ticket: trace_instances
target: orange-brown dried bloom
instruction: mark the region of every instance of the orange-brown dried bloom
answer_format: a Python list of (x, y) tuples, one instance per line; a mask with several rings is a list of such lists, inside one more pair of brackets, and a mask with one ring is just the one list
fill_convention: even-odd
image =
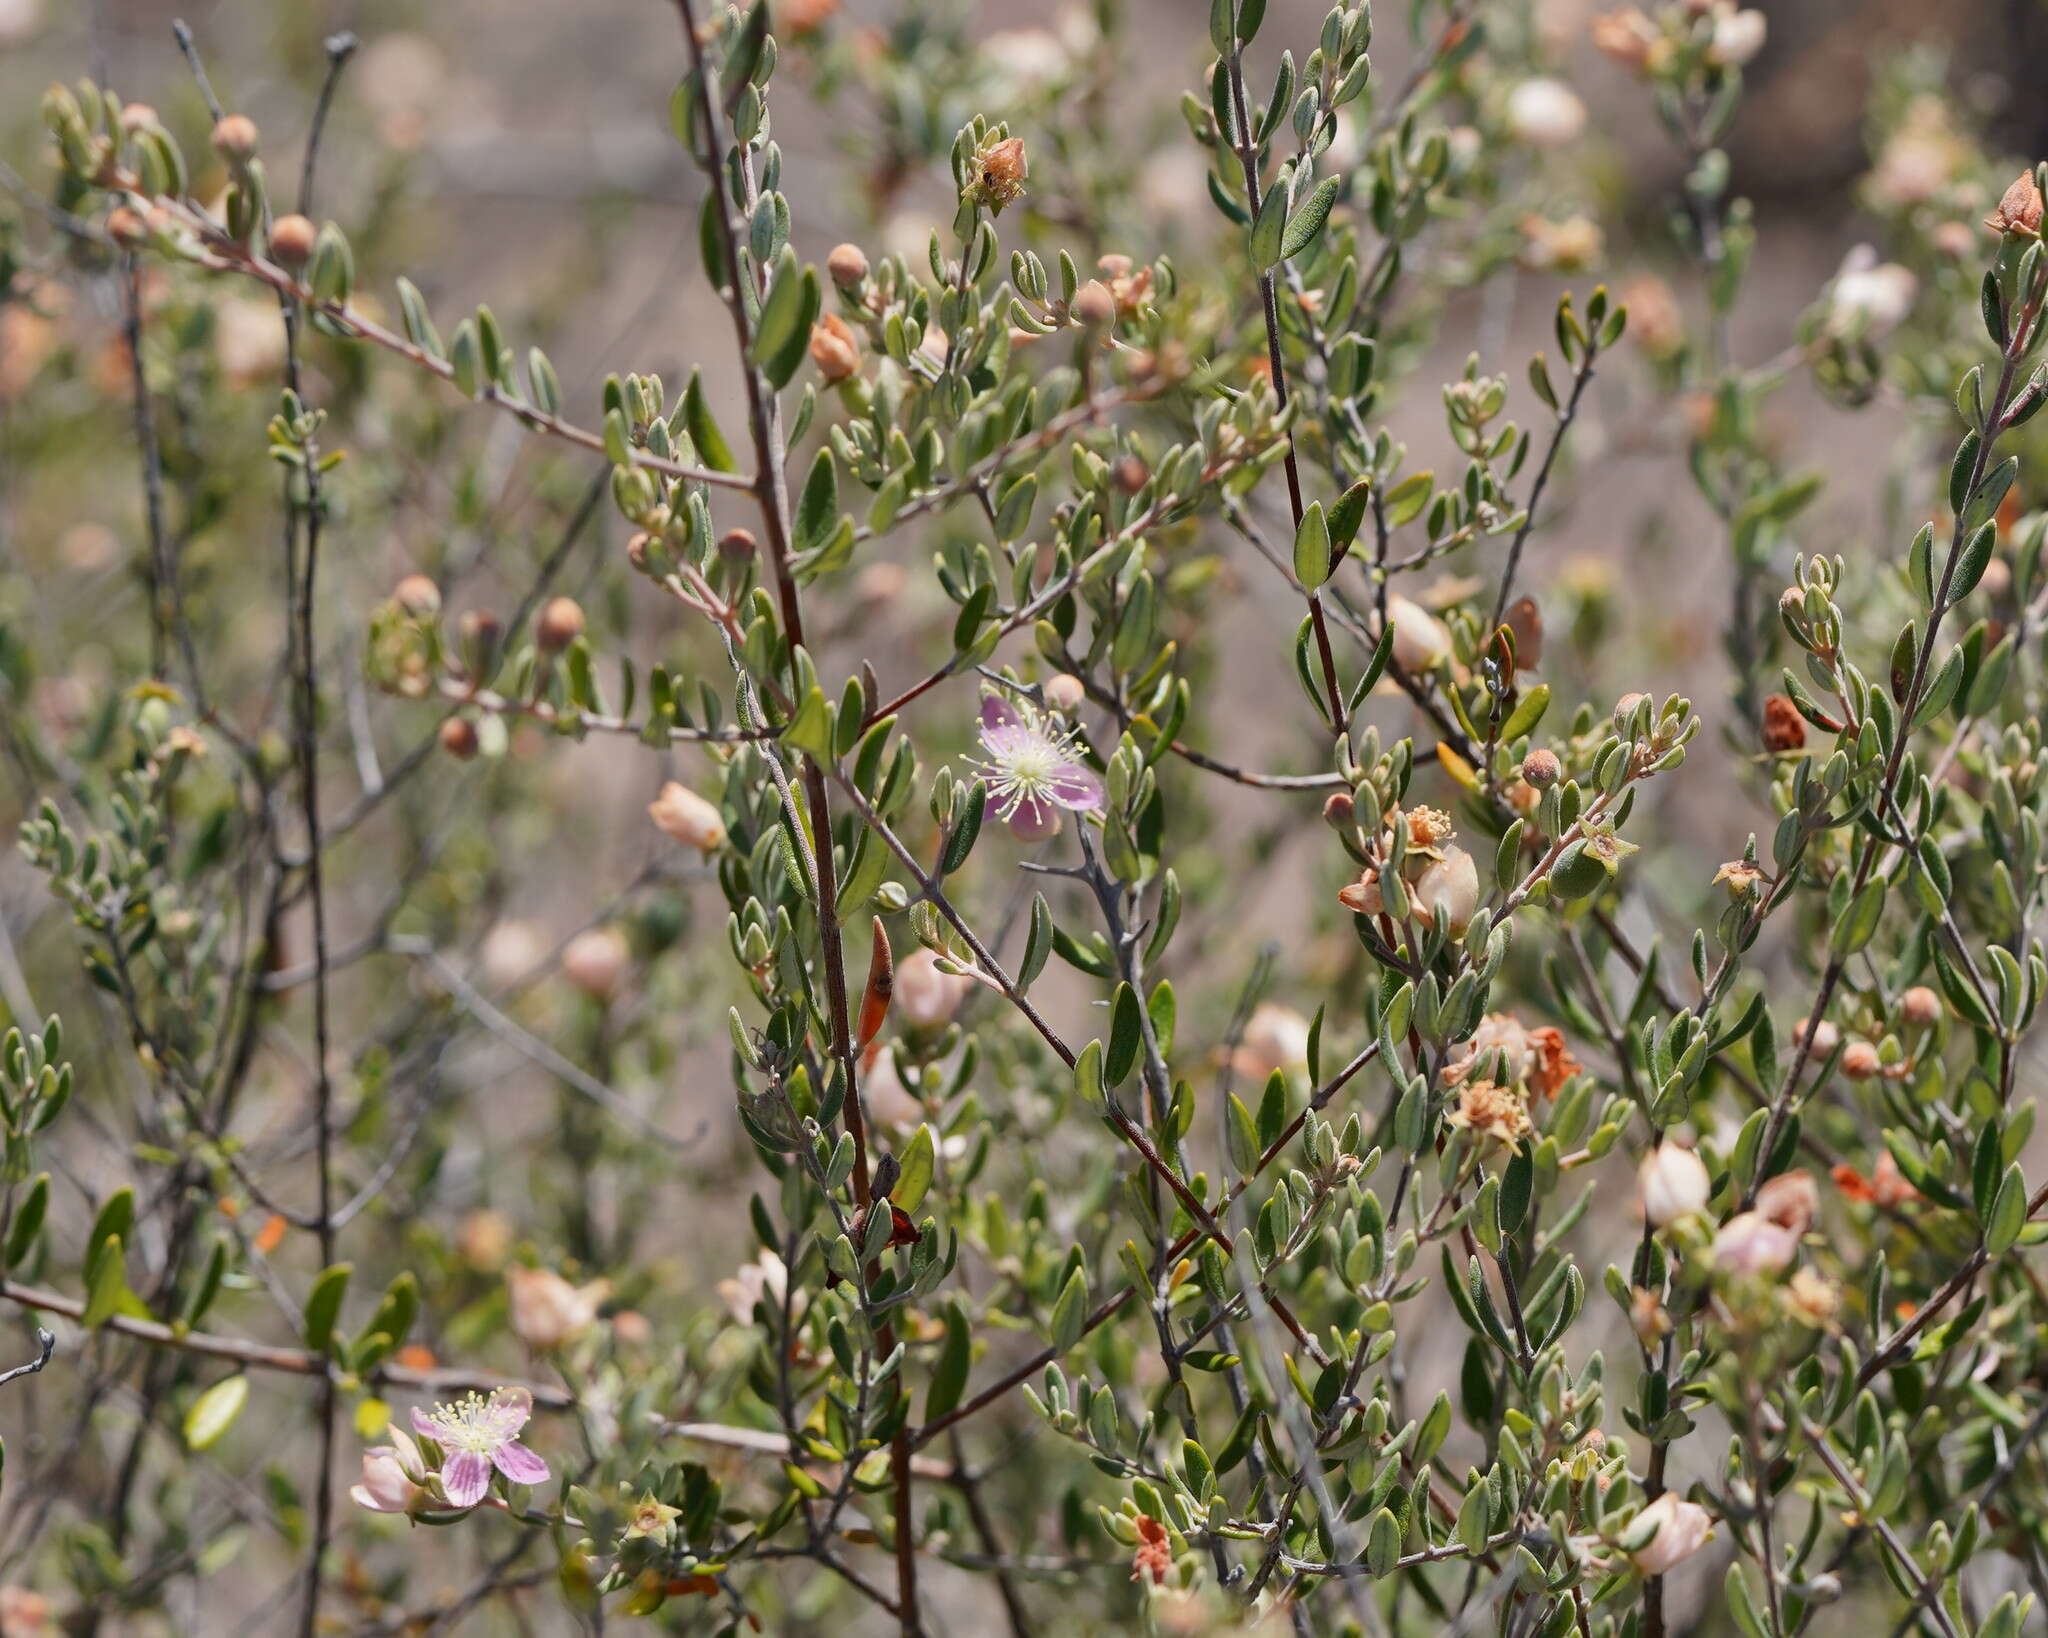
[(836, 314), (825, 314), (812, 328), (809, 344), (810, 357), (828, 383), (836, 383), (849, 379), (859, 371), (860, 351), (858, 341), (850, 326)]
[(1806, 742), (1806, 727), (1803, 719), (1789, 697), (1781, 694), (1772, 694), (1765, 699), (1761, 735), (1764, 748), (1773, 754), (1801, 750)]
[(1531, 1090), (1548, 1099), (1555, 1099), (1559, 1091), (1583, 1067), (1570, 1051), (1560, 1029), (1546, 1025), (1530, 1029), (1527, 1033), (1530, 1056), (1528, 1079)]
[(988, 206), (996, 212), (1023, 195), (1028, 166), (1024, 141), (1018, 137), (1009, 137), (991, 144), (975, 155), (973, 176), (965, 192), (966, 196)]
[(1524, 1097), (1518, 1090), (1487, 1080), (1472, 1080), (1462, 1085), (1458, 1103), (1446, 1118), (1452, 1126), (1477, 1133), (1508, 1145), (1515, 1144), (1533, 1131)]
[(1173, 1557), (1169, 1535), (1162, 1523), (1141, 1513), (1134, 1521), (1139, 1540), (1133, 1554), (1132, 1580), (1143, 1582), (1148, 1579), (1155, 1587), (1164, 1585), (1171, 1567)]
[(1996, 233), (2018, 233), (2031, 235), (2039, 233), (2043, 220), (2043, 199), (2030, 170), (2021, 173), (2007, 188), (1993, 212), (1983, 220), (1985, 227)]

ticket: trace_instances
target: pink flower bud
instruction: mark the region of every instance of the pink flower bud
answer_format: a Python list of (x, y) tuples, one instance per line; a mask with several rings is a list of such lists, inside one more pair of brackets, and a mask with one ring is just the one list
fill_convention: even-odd
[(1656, 1498), (1637, 1517), (1637, 1524), (1654, 1519), (1655, 1527), (1647, 1542), (1630, 1555), (1635, 1568), (1646, 1577), (1662, 1575), (1701, 1549), (1712, 1535), (1712, 1516), (1707, 1510), (1668, 1491)]
[(570, 940), (562, 954), (562, 970), (576, 988), (596, 1000), (608, 1000), (616, 993), (630, 963), (630, 951), (624, 935), (616, 928), (601, 927), (586, 929)]
[(1393, 596), (1388, 599), (1386, 617), (1393, 630), (1392, 658), (1405, 672), (1429, 671), (1452, 655), (1452, 643), (1448, 630), (1437, 618), (1405, 597)]
[(1439, 907), (1445, 910), (1452, 933), (1462, 933), (1469, 924), (1477, 908), (1480, 890), (1476, 866), (1470, 854), (1461, 848), (1450, 846), (1445, 849), (1443, 858), (1432, 862), (1415, 883), (1411, 896), (1420, 915), (1431, 919)]
[(897, 965), (895, 976), (894, 1006), (901, 1017), (913, 1027), (927, 1029), (941, 1026), (950, 1021), (967, 995), (974, 987), (974, 981), (966, 976), (940, 971), (933, 951), (921, 948)]
[(665, 784), (656, 800), (649, 805), (649, 814), (658, 828), (678, 842), (695, 847), (708, 854), (718, 848), (725, 840), (726, 832), (722, 816), (715, 805), (680, 783), (671, 781)]
[(515, 1266), (505, 1272), (510, 1306), (510, 1324), (514, 1333), (530, 1347), (542, 1352), (552, 1351), (585, 1332), (596, 1322), (599, 1308), (610, 1291), (610, 1282), (601, 1280), (578, 1288), (552, 1270)]
[(1797, 1237), (1787, 1229), (1773, 1222), (1761, 1212), (1752, 1210), (1736, 1214), (1720, 1227), (1710, 1249), (1710, 1256), (1716, 1266), (1730, 1273), (1745, 1275), (1776, 1274), (1789, 1265), (1797, 1252)]
[(1658, 1229), (1703, 1210), (1711, 1193), (1711, 1178), (1705, 1165), (1694, 1151), (1666, 1140), (1645, 1156), (1638, 1170), (1639, 1195), (1645, 1220)]

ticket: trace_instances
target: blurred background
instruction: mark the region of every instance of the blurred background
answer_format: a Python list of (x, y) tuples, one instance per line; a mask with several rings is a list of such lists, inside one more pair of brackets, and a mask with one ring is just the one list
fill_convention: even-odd
[[(408, 272), (440, 314), (488, 302), (514, 336), (543, 342), (585, 423), (607, 372), (704, 373), (714, 402), (733, 403), (728, 333), (696, 259), (700, 185), (667, 124), (684, 49), (662, 0), (192, 0), (0, 0), (0, 831), (78, 779), (111, 732), (110, 700), (147, 667), (146, 511), (135, 432), (129, 289), (105, 250), (66, 225), (36, 108), (46, 84), (89, 74), (157, 110), (199, 156), (209, 121), (171, 24), (182, 18), (223, 101), (259, 124), (273, 175), (294, 177), (333, 34), (356, 36), (324, 130), (314, 213), (346, 224), (371, 305)], [(423, 1323), (431, 1356), (533, 1370), (506, 1331), (502, 1271), (565, 1221), (583, 1273), (638, 1269), (619, 1297), (714, 1334), (729, 1323), (716, 1290), (746, 1256), (747, 1155), (730, 1121), (718, 892), (645, 822), (662, 777), (704, 782), (702, 755), (516, 734), (488, 768), (438, 757), (429, 709), (369, 695), (358, 679), (331, 701), (328, 806), (349, 821), (334, 909), (340, 1046), (364, 1180), (384, 1153), (404, 1161), (360, 1231), (369, 1265), (421, 1267), (458, 1298)], [(1586, 112), (1566, 165), (1538, 153), (1523, 198), (1493, 202), (1484, 255), (1466, 245), (1442, 264), (1447, 294), (1403, 352), (1416, 388), (1387, 412), (1422, 464), (1449, 446), (1435, 389), (1473, 354), (1520, 386), (1561, 290), (1606, 281), (1632, 301), (1632, 349), (1598, 380), (1535, 556), (1561, 679), (1689, 692), (1726, 736), (1721, 776), (1685, 781), (1652, 817), (1671, 858), (1717, 862), (1770, 817), (1745, 769), (1740, 666), (1720, 638), (1735, 570), (1685, 464), (1695, 401), (1676, 391), (1656, 338), (1701, 299), (1669, 226), (1684, 170), (1634, 80), (1593, 44), (1599, 3), (1496, 7), (1523, 71), (1567, 81)], [(841, 238), (917, 255), (953, 210), (944, 150), (969, 114), (1011, 119), (1033, 145), (1034, 194), (1015, 231), (1036, 247), (1201, 258), (1217, 230), (1176, 106), (1208, 58), (1203, 4), (788, 0), (775, 117), (801, 253), (818, 259)], [(1885, 325), (1970, 333), (1977, 249), (1943, 263), (1938, 230), (1982, 216), (2013, 169), (2048, 148), (2048, 9), (2034, 0), (1761, 0), (1769, 27), (1729, 149), (1736, 193), (1753, 201), (1757, 249), (1726, 344), (1738, 362), (1809, 356), (1840, 308), (1843, 273), (1898, 266), (1911, 286)], [(56, 1366), (0, 1391), (0, 1632), (283, 1631), (292, 1551), (249, 1492), (304, 1506), (305, 1454), (262, 1435), (289, 1426), (290, 1383), (219, 1473), (181, 1479), (136, 1414), (186, 1390), (113, 1340), (62, 1329)], [(408, 572), (433, 575), (450, 607), (513, 608), (547, 572), (619, 646), (650, 659), (678, 654), (674, 612), (617, 573), (626, 528), (606, 505), (577, 525), (596, 469), (384, 360), (315, 340), (311, 396), (337, 406), (342, 468), (318, 619), (333, 678), (350, 676), (371, 611)], [(151, 267), (140, 284), (142, 352), (185, 584), (225, 715), (274, 738), (281, 581), (277, 484), (261, 450), (283, 354), (274, 302)], [(1897, 553), (1930, 494), (1923, 461), (1942, 398), (1887, 376), (1857, 392), (1793, 367), (1769, 402), (1759, 442), (1788, 468), (1833, 480), (1775, 552)], [(1188, 983), (1226, 1012), (1255, 948), (1272, 943), (1292, 980), (1334, 969), (1328, 852), (1307, 814), (1229, 788), (1201, 794), (1215, 827), (1194, 862)], [(38, 874), (10, 848), (0, 859), (0, 1003), (18, 1020), (65, 1010), (90, 1118), (53, 1164), (68, 1244), (148, 1134), (147, 1090), (118, 1027), (79, 975), (73, 930)], [(1300, 769), (1311, 752), (1287, 663), (1296, 594), (1226, 542), (1205, 540), (1228, 616), (1204, 638), (1223, 742), (1266, 769)], [(299, 911), (272, 927), (274, 988), (237, 1137), (286, 1191), (303, 1192), (306, 931)], [(868, 563), (821, 645), (833, 676), (873, 654), (887, 683), (952, 623), (922, 538)], [(564, 947), (594, 924), (626, 931), (635, 976), (602, 994), (561, 967)], [(596, 1140), (558, 1108), (563, 1061), (627, 1101), (637, 1127)], [(1712, 868), (1648, 879), (1630, 915), (1647, 935), (1695, 911)], [(385, 1631), (390, 1553), (350, 1548), (348, 1630)], [(311, 1254), (252, 1203), (232, 1233), (296, 1282)], [(495, 1605), (464, 1631), (565, 1631), (545, 1594)], [(1273, 0), (1258, 52), (1312, 42), (1322, 8)], [(1415, 50), (1396, 6), (1383, 6), (1374, 78), (1400, 84)], [(1060, 129), (1084, 111), (1124, 140), (1100, 161), (1065, 152)], [(484, 1548), (440, 1542), (433, 1595), (459, 1597)], [(100, 1522), (139, 1485), (156, 1522), (142, 1544)], [(107, 1594), (97, 1612), (51, 1586), (50, 1554)], [(263, 1294), (238, 1287), (224, 1328), (264, 1331)], [(30, 1319), (0, 1306), (0, 1339), (29, 1356)], [(784, 1631), (828, 1630), (799, 1601)]]

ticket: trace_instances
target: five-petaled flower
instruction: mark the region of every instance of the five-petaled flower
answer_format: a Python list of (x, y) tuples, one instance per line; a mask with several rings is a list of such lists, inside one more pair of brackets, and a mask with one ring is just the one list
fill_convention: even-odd
[(437, 1405), (431, 1413), (414, 1408), (411, 1416), (414, 1432), (439, 1444), (445, 1454), (439, 1476), (444, 1493), (452, 1507), (467, 1508), (477, 1505), (488, 1492), (493, 1467), (514, 1483), (532, 1486), (546, 1482), (551, 1474), (544, 1460), (517, 1439), (533, 1411), (533, 1394), (524, 1387), (499, 1387), (488, 1396), (474, 1392), (453, 1403)]
[(1079, 741), (1028, 705), (1018, 704), (993, 691), (982, 696), (980, 736), (984, 754), (980, 764), (999, 814), (1022, 841), (1045, 841), (1059, 831), (1059, 809), (1082, 813), (1100, 812), (1106, 800), (1102, 780), (1084, 761)]

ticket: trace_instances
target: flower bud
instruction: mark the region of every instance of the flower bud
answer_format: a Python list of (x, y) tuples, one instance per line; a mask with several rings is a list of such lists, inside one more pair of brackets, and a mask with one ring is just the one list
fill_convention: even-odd
[(1800, 1168), (1774, 1176), (1759, 1187), (1756, 1193), (1754, 1207), (1756, 1212), (1797, 1237), (1805, 1234), (1811, 1227), (1817, 1215), (1819, 1204), (1818, 1187), (1811, 1173)]
[(441, 607), (441, 597), (437, 586), (431, 578), (422, 574), (410, 574), (403, 577), (393, 589), (392, 601), (407, 614), (416, 619), (428, 619), (438, 614)]
[(1431, 919), (1440, 907), (1446, 912), (1451, 933), (1463, 933), (1476, 912), (1479, 896), (1479, 884), (1476, 866), (1472, 856), (1462, 848), (1450, 846), (1445, 848), (1443, 857), (1432, 862), (1417, 880), (1412, 891), (1412, 899), (1420, 916)]
[(1047, 705), (1057, 711), (1070, 714), (1082, 705), (1086, 697), (1085, 687), (1079, 678), (1068, 673), (1058, 673), (1045, 683), (1043, 692)]
[(718, 549), (722, 557), (734, 565), (742, 564), (755, 556), (758, 550), (758, 542), (752, 532), (743, 527), (735, 527), (726, 531), (718, 540)]
[(105, 224), (108, 235), (117, 244), (127, 249), (137, 249), (147, 245), (151, 236), (147, 222), (138, 212), (126, 206), (117, 206), (108, 213)]
[(1339, 790), (1331, 794), (1324, 803), (1322, 813), (1324, 822), (1334, 829), (1342, 830), (1349, 827), (1355, 822), (1356, 810), (1356, 800), (1349, 791)]
[(1115, 298), (1100, 280), (1091, 280), (1081, 286), (1075, 296), (1071, 310), (1073, 317), (1090, 329), (1105, 329), (1114, 321), (1116, 310)]
[(1393, 628), (1392, 658), (1405, 672), (1429, 671), (1450, 657), (1453, 651), (1449, 631), (1437, 618), (1405, 597), (1390, 596), (1386, 608), (1386, 620)]
[(459, 618), (457, 633), (459, 651), (463, 667), (472, 681), (480, 684), (486, 682), (495, 671), (502, 634), (502, 626), (496, 615), (486, 610), (471, 609)]
[[(1832, 1053), (1840, 1042), (1839, 1028), (1829, 1020), (1821, 1019), (1814, 1030), (1810, 1055), (1823, 1058)], [(1807, 1020), (1801, 1018), (1793, 1027), (1794, 1042), (1805, 1041), (1807, 1033)]]
[(459, 760), (468, 761), (478, 754), (479, 736), (476, 727), (469, 719), (459, 716), (451, 716), (443, 720), (438, 732), (439, 743), (444, 751)]
[(255, 157), (259, 142), (259, 132), (253, 121), (243, 115), (231, 114), (220, 118), (213, 127), (212, 144), (218, 154), (232, 165), (240, 167)]
[(614, 927), (595, 927), (579, 933), (564, 947), (561, 958), (564, 974), (575, 987), (591, 998), (602, 1001), (610, 999), (617, 991), (630, 963), (630, 950), (623, 934)]
[(305, 265), (311, 258), (317, 239), (317, 227), (306, 217), (299, 214), (289, 214), (276, 219), (270, 231), (269, 246), (272, 259), (288, 269), (296, 269)]
[(858, 287), (869, 275), (869, 262), (860, 247), (851, 243), (841, 243), (830, 252), (826, 264), (828, 274), (835, 285), (842, 290)]
[(837, 314), (826, 314), (812, 327), (809, 344), (810, 357), (826, 381), (835, 384), (853, 377), (860, 369), (860, 353), (857, 340), (851, 328)]
[(1900, 1014), (1909, 1025), (1922, 1028), (1929, 1027), (1938, 1022), (1942, 1015), (1942, 1003), (1936, 992), (1928, 986), (1918, 985), (1907, 989), (1900, 998)]
[(1717, 1267), (1737, 1275), (1775, 1274), (1786, 1268), (1797, 1254), (1797, 1237), (1758, 1211), (1745, 1211), (1732, 1216), (1717, 1232), (1708, 1253)]
[(974, 980), (964, 975), (940, 971), (935, 953), (922, 947), (896, 966), (894, 1004), (899, 1016), (914, 1028), (931, 1029), (949, 1022), (974, 986)]
[(580, 606), (573, 598), (559, 596), (550, 600), (543, 608), (536, 622), (535, 632), (537, 645), (543, 653), (556, 654), (569, 647), (585, 630), (585, 616)]
[(1682, 1499), (1675, 1493), (1666, 1490), (1637, 1515), (1637, 1526), (1648, 1519), (1656, 1522), (1648, 1541), (1629, 1556), (1636, 1569), (1644, 1576), (1661, 1576), (1700, 1550), (1712, 1536), (1712, 1517), (1705, 1508)]
[(1293, 1071), (1307, 1066), (1310, 1022), (1295, 1010), (1273, 1002), (1261, 1002), (1246, 1023), (1233, 1063), (1238, 1073), (1255, 1083), (1262, 1082), (1276, 1070)]
[(1880, 1072), (1881, 1064), (1877, 1047), (1868, 1041), (1857, 1040), (1851, 1042), (1844, 1048), (1839, 1061), (1840, 1072), (1848, 1079), (1859, 1082), (1871, 1079)]
[(1767, 19), (1762, 11), (1755, 9), (1722, 11), (1715, 19), (1706, 55), (1708, 61), (1719, 66), (1740, 66), (1752, 60), (1762, 48), (1767, 34)]
[(552, 1270), (514, 1265), (506, 1270), (511, 1330), (530, 1347), (543, 1353), (555, 1350), (590, 1328), (596, 1321), (599, 1307), (610, 1292), (609, 1282), (601, 1280), (579, 1288)]
[(1993, 232), (2033, 235), (2040, 231), (2043, 219), (2043, 198), (2029, 169), (2021, 173), (2006, 189), (1994, 211), (1985, 218), (1985, 226)]
[(1587, 116), (1585, 105), (1569, 87), (1557, 79), (1539, 77), (1521, 81), (1509, 95), (1506, 112), (1508, 128), (1516, 139), (1536, 147), (1559, 147), (1574, 140), (1585, 127)]
[(1117, 460), (1112, 469), (1113, 479), (1121, 493), (1132, 495), (1139, 493), (1150, 479), (1151, 473), (1146, 463), (1136, 455), (1126, 453)]
[(680, 783), (672, 781), (663, 786), (656, 800), (649, 805), (648, 812), (658, 828), (678, 842), (695, 847), (708, 854), (724, 843), (726, 831), (722, 816), (715, 805)]
[(1645, 1156), (1638, 1170), (1639, 1197), (1645, 1220), (1656, 1229), (1704, 1210), (1711, 1193), (1711, 1179), (1706, 1167), (1694, 1151), (1666, 1140)]
[(408, 1435), (393, 1428), (394, 1445), (369, 1447), (363, 1451), (360, 1481), (349, 1490), (356, 1505), (373, 1512), (406, 1514), (432, 1500), (418, 1481), (426, 1476), (420, 1453)]
[(1555, 753), (1547, 748), (1539, 747), (1528, 752), (1521, 767), (1521, 779), (1539, 791), (1546, 790), (1557, 783), (1563, 776), (1562, 763)]

